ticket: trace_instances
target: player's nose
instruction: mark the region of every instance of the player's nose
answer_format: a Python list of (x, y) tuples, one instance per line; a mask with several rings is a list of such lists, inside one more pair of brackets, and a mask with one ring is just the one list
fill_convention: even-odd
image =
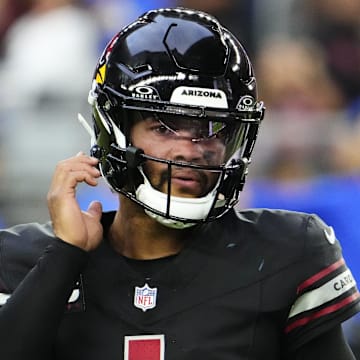
[(182, 132), (178, 138), (175, 145), (172, 149), (172, 156), (175, 161), (181, 161), (199, 164), (203, 162), (204, 158), (204, 150), (199, 142), (196, 141), (190, 132)]

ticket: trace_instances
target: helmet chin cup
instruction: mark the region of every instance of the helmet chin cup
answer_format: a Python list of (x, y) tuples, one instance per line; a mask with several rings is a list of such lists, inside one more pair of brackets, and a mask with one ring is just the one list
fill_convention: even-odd
[[(159, 191), (153, 188), (144, 174), (144, 183), (139, 186), (136, 191), (136, 198), (141, 202), (149, 206), (153, 211), (147, 210), (148, 216), (151, 212), (150, 216), (169, 227), (176, 228), (186, 228), (194, 225), (199, 221), (206, 219), (214, 203), (215, 198), (217, 194), (216, 190), (217, 186), (204, 197), (196, 198), (187, 198), (174, 196)], [(189, 220), (186, 222), (179, 220), (174, 220), (176, 218)]]

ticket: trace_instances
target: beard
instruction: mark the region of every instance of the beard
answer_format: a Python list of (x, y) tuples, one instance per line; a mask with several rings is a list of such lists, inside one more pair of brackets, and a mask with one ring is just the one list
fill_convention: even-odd
[[(185, 172), (187, 178), (191, 177), (191, 178), (195, 179), (198, 184), (199, 190), (196, 194), (188, 190), (184, 189), (180, 189), (181, 195), (179, 196), (188, 197), (202, 197), (209, 193), (209, 192), (215, 184), (217, 180), (218, 176), (211, 176), (209, 171), (191, 169), (190, 171), (180, 167), (173, 167), (171, 173), (171, 178), (169, 178), (170, 173), (166, 170), (162, 170), (157, 176), (154, 176), (152, 171), (146, 171), (148, 178), (155, 189), (167, 194), (169, 186), (171, 189), (172, 194), (175, 187), (171, 180), (175, 177), (183, 177)], [(173, 194), (171, 195), (178, 196)]]

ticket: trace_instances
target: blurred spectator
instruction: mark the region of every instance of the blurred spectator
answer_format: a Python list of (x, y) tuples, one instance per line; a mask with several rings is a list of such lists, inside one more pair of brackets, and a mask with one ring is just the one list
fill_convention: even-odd
[(304, 34), (305, 33), (318, 42), (323, 49), (328, 67), (333, 78), (341, 89), (349, 105), (360, 100), (360, 0), (297, 0), (294, 13), (301, 17), (297, 22), (299, 31)]
[(279, 36), (267, 40), (258, 52), (256, 63), (256, 72), (259, 83), (259, 92), (260, 96), (265, 102), (268, 108), (279, 111), (292, 113), (297, 112), (304, 114), (309, 113), (339, 110), (343, 104), (342, 94), (329, 75), (321, 49), (315, 43), (305, 39), (293, 39)]
[(97, 45), (98, 41), (98, 31), (97, 24), (88, 12), (83, 9), (73, 0), (32, 0), (30, 9), (26, 14), (15, 21), (8, 31), (6, 39), (6, 50), (3, 62), (0, 67), (2, 83), (7, 85), (0, 92), (2, 103), (11, 106), (37, 105), (43, 101), (67, 99), (75, 97), (83, 97), (89, 87), (89, 76), (93, 71), (98, 55)]
[(99, 33), (97, 24), (90, 13), (75, 0), (31, 0), (31, 9), (10, 26), (6, 39), (6, 53), (0, 68), (0, 76), (4, 85), (0, 90), (1, 99), (0, 112), (2, 153), (5, 151), (1, 182), (2, 190), (0, 197), (4, 203), (4, 221), (8, 224), (38, 220), (46, 221), (48, 217), (46, 206), (46, 190), (49, 185), (54, 165), (58, 160), (74, 155), (80, 150), (89, 151), (89, 137), (81, 128), (76, 118), (77, 112), (85, 110), (84, 115), (88, 115), (87, 96), (91, 83), (91, 77), (99, 55), (98, 50)]
[(266, 175), (276, 179), (294, 179), (305, 178), (329, 171), (330, 165), (329, 153), (336, 135), (335, 130), (342, 111), (343, 100), (341, 92), (330, 78), (321, 51), (315, 44), (303, 39), (290, 39), (282, 36), (278, 36), (267, 40), (258, 52), (255, 65), (259, 86), (259, 96), (265, 102), (267, 109), (266, 118), (263, 125), (264, 131), (267, 135), (259, 141), (259, 148), (255, 149), (254, 157), (257, 175)]
[(337, 130), (337, 141), (334, 141), (334, 145), (330, 154), (329, 152), (329, 156), (332, 160), (332, 171), (339, 173), (360, 173), (360, 153), (359, 149), (360, 145), (360, 119), (357, 119), (357, 121), (350, 123), (344, 123), (343, 126), (339, 126)]
[(0, 0), (0, 59), (3, 55), (4, 49), (4, 39), (6, 35), (9, 28), (18, 18), (20, 16), (28, 9), (29, 5), (28, 1), (20, 0)]

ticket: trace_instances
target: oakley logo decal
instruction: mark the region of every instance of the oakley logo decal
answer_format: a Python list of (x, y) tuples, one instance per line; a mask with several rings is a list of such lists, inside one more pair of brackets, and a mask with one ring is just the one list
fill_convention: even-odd
[(249, 95), (244, 95), (246, 96), (241, 97), (237, 105), (237, 109), (239, 110), (250, 111), (254, 110), (255, 105), (256, 107), (256, 102), (254, 98), (253, 97)]
[(134, 88), (132, 93), (132, 97), (143, 99), (158, 100), (160, 99), (159, 95), (156, 89), (150, 86), (138, 86)]

